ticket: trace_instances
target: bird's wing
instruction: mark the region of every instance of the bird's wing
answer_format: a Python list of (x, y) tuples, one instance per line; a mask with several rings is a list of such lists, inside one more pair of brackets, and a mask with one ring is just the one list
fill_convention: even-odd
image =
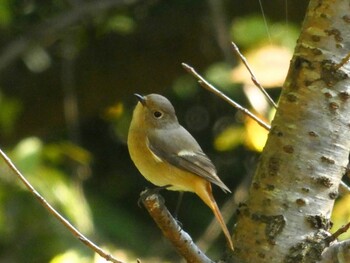
[(180, 169), (193, 173), (219, 186), (224, 192), (231, 192), (225, 184), (220, 179), (217, 175), (215, 167), (211, 161), (202, 150), (190, 133), (181, 126), (177, 127), (179, 128), (168, 130), (156, 130), (148, 135), (147, 145), (150, 150), (156, 157), (169, 163)]

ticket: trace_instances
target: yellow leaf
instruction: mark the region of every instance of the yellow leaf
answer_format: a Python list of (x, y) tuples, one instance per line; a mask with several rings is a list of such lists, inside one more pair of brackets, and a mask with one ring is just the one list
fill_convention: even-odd
[(227, 151), (232, 149), (243, 142), (244, 140), (244, 129), (245, 128), (232, 125), (230, 126), (229, 126), (225, 129), (215, 138), (214, 142), (214, 146), (216, 150), (221, 151)]
[[(350, 195), (347, 195), (336, 201), (332, 214), (331, 221), (332, 219), (333, 225), (331, 231), (333, 233), (339, 229), (340, 227), (344, 225), (350, 221)], [(340, 236), (339, 238), (340, 240), (344, 240), (350, 238), (350, 232), (348, 231)]]
[[(276, 45), (266, 45), (253, 50), (244, 54), (258, 80), (263, 87), (266, 88), (282, 86), (287, 73), (289, 67), (290, 59), (292, 56), (292, 51), (285, 47), (280, 46)], [(234, 82), (238, 82), (246, 84), (248, 83), (252, 83), (251, 77), (248, 71), (242, 63), (232, 71), (232, 79)]]
[(266, 142), (268, 134), (268, 131), (264, 128), (260, 126), (257, 122), (248, 117), (247, 116), (245, 125), (246, 125), (245, 143), (247, 147), (254, 151), (261, 152)]
[(117, 119), (123, 115), (124, 111), (124, 106), (122, 102), (118, 102), (108, 108), (107, 109), (104, 115), (105, 118), (109, 120), (113, 120)]

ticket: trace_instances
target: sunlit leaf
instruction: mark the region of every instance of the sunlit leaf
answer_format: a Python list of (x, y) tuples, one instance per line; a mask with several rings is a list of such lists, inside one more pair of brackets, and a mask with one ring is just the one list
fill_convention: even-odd
[(198, 86), (196, 80), (191, 76), (187, 74), (181, 76), (174, 81), (172, 88), (174, 92), (177, 96), (181, 98), (185, 98), (192, 97), (198, 90)]
[(124, 105), (122, 102), (118, 102), (113, 105), (105, 110), (103, 117), (109, 121), (113, 121), (115, 130), (117, 136), (122, 142), (126, 142), (129, 126), (131, 119), (131, 112), (126, 110), (125, 109)]
[(92, 261), (92, 259), (84, 255), (80, 252), (76, 250), (69, 250), (65, 252), (54, 257), (50, 262), (51, 263), (91, 263)]
[[(52, 204), (60, 207), (62, 212), (81, 230), (87, 233), (91, 232), (93, 228), (92, 219), (90, 209), (84, 196), (80, 185), (73, 180), (57, 167), (45, 164), (43, 159), (44, 145), (37, 137), (30, 137), (20, 142), (14, 149), (11, 154), (13, 160), (19, 168), (22, 173), (44, 198)], [(24, 189), (23, 185), (18, 179), (17, 183)], [(76, 151), (79, 148), (75, 147)]]
[[(287, 48), (281, 46), (273, 45), (265, 45), (251, 50), (245, 54), (244, 54), (259, 83), (265, 88), (272, 87), (278, 87), (282, 86), (288, 71), (290, 60), (292, 56), (292, 51)], [(241, 63), (237, 67), (233, 69), (231, 77), (234, 82), (242, 83), (252, 85), (251, 76), (245, 66)]]
[(225, 129), (215, 138), (214, 142), (214, 146), (217, 151), (226, 151), (234, 149), (236, 147), (244, 141), (245, 133), (244, 127), (231, 125), (232, 126), (229, 126)]
[(284, 23), (274, 23), (269, 27), (269, 31), (271, 35), (273, 43), (276, 44), (283, 46), (289, 49), (289, 50), (293, 50), (300, 32), (300, 29), (291, 23), (288, 24)]
[(123, 115), (125, 110), (124, 108), (124, 104), (122, 102), (118, 102), (108, 108), (107, 109), (104, 115), (105, 118), (106, 116), (106, 119), (117, 119)]
[(47, 159), (56, 164), (61, 164), (68, 159), (74, 161), (78, 164), (83, 165), (88, 165), (90, 164), (92, 160), (92, 156), (90, 152), (79, 146), (68, 141), (64, 141), (66, 142), (54, 143), (45, 145), (43, 153)]
[(268, 37), (267, 30), (263, 18), (260, 16), (250, 16), (248, 17), (240, 17), (234, 20), (232, 24), (231, 31), (231, 38), (240, 46), (248, 46), (254, 43), (256, 44), (266, 40)]
[(11, 11), (10, 2), (10, 0), (1, 0), (0, 3), (0, 27), (4, 27), (8, 26), (11, 22), (13, 17), (13, 15)]
[(232, 82), (231, 75), (232, 67), (229, 65), (225, 63), (215, 63), (217, 64), (213, 64), (206, 70), (205, 75), (205, 79), (207, 80), (214, 85), (218, 85), (222, 90), (227, 90), (232, 88)]
[(62, 213), (80, 230), (85, 233), (91, 233), (93, 230), (93, 225), (91, 211), (80, 186), (72, 181), (68, 180), (64, 174), (57, 170), (43, 166), (39, 169), (35, 175), (28, 176), (28, 178), (49, 202), (59, 207)]
[(19, 142), (14, 149), (11, 155), (12, 155), (14, 159), (16, 164), (20, 169), (21, 170), (27, 173), (31, 173), (36, 169), (37, 169), (41, 161), (41, 156), (43, 147), (43, 143), (36, 137), (29, 137)]
[(268, 132), (265, 128), (261, 127), (258, 123), (250, 118), (247, 118), (245, 124), (246, 129), (245, 144), (252, 150), (259, 152), (261, 152), (266, 142), (268, 134)]
[(20, 104), (19, 100), (11, 98), (10, 98), (6, 96), (0, 92), (0, 105), (1, 109), (0, 114), (0, 125), (1, 133), (6, 134), (4, 135), (9, 135), (13, 130), (16, 122), (22, 109), (22, 105)]
[(240, 17), (234, 20), (232, 24), (231, 31), (231, 37), (235, 43), (244, 48), (255, 47), (262, 45), (260, 44), (266, 45), (267, 43), (272, 44), (276, 44), (281, 45), (287, 47), (291, 49), (294, 48), (297, 38), (299, 34), (297, 27), (290, 23), (289, 24), (283, 23), (271, 23), (268, 19), (266, 22), (268, 26), (267, 28), (264, 21), (263, 16), (250, 16), (246, 17)]
[(133, 18), (130, 17), (125, 15), (116, 15), (108, 19), (106, 26), (106, 32), (111, 31), (127, 34), (125, 33), (130, 33), (135, 29), (136, 25), (133, 19)]
[[(334, 233), (336, 231), (342, 226), (346, 224), (350, 221), (350, 195), (346, 195), (336, 201), (332, 214), (331, 221), (332, 219), (333, 225), (331, 231), (332, 232)], [(339, 238), (341, 240), (345, 240), (350, 238), (350, 231), (345, 232), (347, 233), (342, 234)]]

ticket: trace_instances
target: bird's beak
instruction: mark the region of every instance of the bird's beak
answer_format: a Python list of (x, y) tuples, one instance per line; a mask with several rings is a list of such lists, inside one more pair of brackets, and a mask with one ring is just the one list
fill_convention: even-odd
[(140, 103), (144, 106), (146, 105), (146, 102), (145, 97), (139, 94), (135, 93), (134, 95), (135, 95)]

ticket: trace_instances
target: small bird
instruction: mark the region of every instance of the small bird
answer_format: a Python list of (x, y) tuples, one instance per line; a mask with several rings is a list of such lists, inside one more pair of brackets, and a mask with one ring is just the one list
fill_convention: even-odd
[(184, 127), (180, 125), (176, 116), (175, 109), (168, 99), (158, 94), (151, 94), (144, 96), (135, 93), (135, 95), (139, 101), (134, 110), (133, 115), (128, 134), (128, 147), (131, 158), (142, 175), (149, 181), (158, 187), (168, 186), (167, 189), (177, 191), (186, 191), (193, 192), (199, 196), (205, 204), (209, 206), (220, 224), (226, 238), (229, 248), (233, 251), (233, 243), (229, 232), (214, 198), (212, 192), (211, 183), (217, 185), (225, 192), (231, 192), (227, 186), (223, 183), (217, 175), (215, 167), (194, 138)]

